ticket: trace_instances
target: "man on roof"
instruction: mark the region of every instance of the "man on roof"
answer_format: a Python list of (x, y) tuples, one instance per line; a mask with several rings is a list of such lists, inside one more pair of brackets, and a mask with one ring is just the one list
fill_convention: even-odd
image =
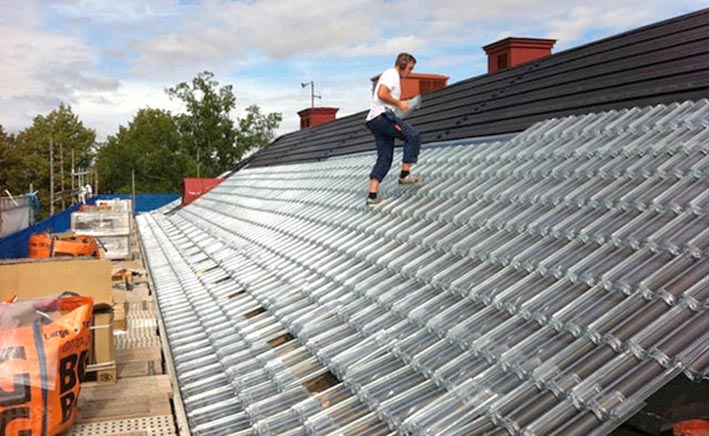
[(404, 147), (402, 165), (398, 183), (405, 185), (421, 183), (423, 178), (410, 174), (411, 165), (416, 163), (420, 152), (421, 140), (420, 133), (394, 113), (398, 110), (402, 113), (407, 113), (410, 109), (408, 100), (400, 100), (401, 90), (400, 79), (409, 76), (417, 62), (413, 55), (406, 53), (400, 53), (396, 59), (394, 67), (386, 70), (381, 74), (374, 89), (369, 112), (367, 118), (367, 126), (374, 135), (377, 148), (377, 160), (370, 174), (370, 185), (369, 194), (366, 203), (371, 206), (382, 202), (383, 198), (378, 196), (379, 186), (391, 167), (394, 149), (394, 140), (398, 138), (404, 140)]

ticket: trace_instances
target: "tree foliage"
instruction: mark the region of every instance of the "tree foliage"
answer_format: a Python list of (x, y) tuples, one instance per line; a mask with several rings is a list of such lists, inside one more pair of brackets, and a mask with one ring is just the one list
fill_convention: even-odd
[(117, 134), (110, 136), (99, 150), (96, 163), (101, 182), (101, 192), (127, 193), (131, 191), (131, 174), (135, 170), (136, 192), (180, 192), (183, 177), (213, 177), (233, 168), (248, 151), (267, 145), (273, 138), (273, 133), (281, 121), (281, 115), (275, 113), (263, 115), (258, 106), (249, 106), (243, 119), (233, 119), (231, 115), (237, 105), (232, 85), (220, 86), (211, 72), (201, 72), (190, 83), (184, 82), (165, 90), (169, 96), (184, 102), (186, 111), (182, 114), (174, 115), (167, 111), (147, 108), (140, 110), (127, 126), (121, 126)]
[(258, 106), (253, 105), (246, 108), (246, 117), (235, 122), (231, 119), (231, 112), (237, 107), (232, 85), (219, 86), (219, 82), (214, 79), (213, 73), (205, 71), (193, 78), (191, 83), (184, 82), (166, 90), (170, 97), (182, 100), (185, 104), (187, 112), (177, 116), (177, 123), (182, 136), (185, 150), (199, 162), (202, 169), (201, 175), (214, 176), (231, 169), (238, 163), (245, 153), (252, 149), (261, 147), (269, 143), (282, 118), (280, 113), (262, 114)]
[(239, 119), (239, 129), (237, 137), (237, 152), (240, 158), (250, 151), (258, 149), (267, 145), (274, 139), (274, 132), (278, 127), (282, 119), (281, 113), (272, 113), (265, 115), (262, 114), (259, 107), (254, 104), (246, 108), (246, 117)]
[[(10, 177), (10, 171), (18, 165), (19, 160), (17, 154), (14, 149), (14, 137), (11, 135), (5, 132), (3, 126), (0, 124), (0, 188), (10, 190), (11, 192), (20, 193), (14, 190), (14, 182)], [(0, 192), (0, 195), (4, 195), (4, 192)]]
[(185, 149), (196, 158), (199, 154), (199, 161), (202, 165), (202, 174), (212, 176), (216, 175), (236, 163), (237, 159), (235, 145), (237, 133), (233, 122), (229, 115), (236, 105), (236, 100), (230, 84), (220, 88), (218, 82), (213, 79), (213, 73), (203, 72), (193, 79), (190, 85), (184, 82), (166, 90), (167, 94), (172, 98), (177, 98), (184, 101), (188, 113), (177, 115), (177, 124), (183, 137)]
[[(75, 167), (87, 167), (91, 164), (92, 152), (96, 137), (95, 131), (85, 127), (69, 106), (62, 104), (46, 116), (40, 115), (34, 118), (33, 124), (13, 137), (4, 133), (0, 137), (3, 164), (0, 171), (0, 179), (11, 193), (20, 194), (27, 193), (31, 184), (38, 193), (41, 205), (40, 217), (47, 215), (50, 209), (50, 144), (53, 144), (53, 150), (56, 199), (64, 198), (66, 206), (71, 204), (71, 158), (74, 151)], [(65, 192), (61, 192), (62, 183), (61, 170), (62, 163), (64, 170), (63, 184)]]
[(139, 111), (127, 127), (120, 126), (117, 134), (108, 137), (107, 141), (98, 154), (96, 165), (101, 179), (101, 190), (114, 193), (130, 193), (132, 188), (132, 175), (135, 170), (136, 191), (142, 193), (180, 192), (182, 179), (185, 175), (195, 171), (196, 163), (181, 146), (181, 139), (175, 119), (169, 111), (147, 108)]

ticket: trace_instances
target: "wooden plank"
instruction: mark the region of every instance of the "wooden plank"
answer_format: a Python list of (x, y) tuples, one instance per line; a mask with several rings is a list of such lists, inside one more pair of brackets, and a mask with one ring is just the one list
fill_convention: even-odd
[(160, 360), (162, 357), (162, 352), (160, 347), (141, 347), (137, 348), (122, 350), (116, 353), (116, 363), (124, 363), (137, 361)]
[(113, 385), (117, 382), (117, 369), (114, 363), (108, 366), (102, 365), (98, 365), (95, 367), (87, 366), (85, 380), (82, 384), (82, 388), (97, 387), (103, 387)]
[(102, 387), (90, 387), (81, 389), (80, 398), (85, 401), (106, 400), (117, 399), (123, 401), (131, 397), (143, 395), (147, 392), (154, 394), (166, 394), (169, 398), (172, 394), (172, 386), (168, 375), (154, 375), (156, 376), (136, 377), (121, 379), (114, 385)]
[(112, 270), (114, 273), (122, 269), (131, 270), (135, 270), (141, 273), (145, 273), (145, 267), (142, 259), (138, 259), (134, 260), (132, 259), (130, 260), (124, 260), (116, 261), (112, 262)]
[(79, 397), (79, 414), (81, 423), (94, 422), (99, 422), (109, 420), (155, 416), (167, 415), (172, 413), (169, 394), (161, 393), (148, 393), (140, 395), (135, 395), (128, 397), (89, 400), (85, 398)]
[(116, 364), (119, 378), (147, 376), (159, 374), (163, 374), (162, 353), (160, 347), (143, 347), (139, 348), (121, 349), (116, 351)]
[(117, 365), (117, 374), (119, 378), (150, 376), (163, 373), (162, 361), (138, 361), (136, 362), (129, 362)]
[(125, 303), (114, 303), (113, 307), (114, 311), (114, 315), (113, 324), (114, 330), (125, 330), (127, 326)]

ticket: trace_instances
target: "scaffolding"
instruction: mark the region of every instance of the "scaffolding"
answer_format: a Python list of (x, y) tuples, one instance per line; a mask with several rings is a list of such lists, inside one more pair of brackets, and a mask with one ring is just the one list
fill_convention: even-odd
[[(50, 170), (50, 215), (54, 215), (55, 211), (55, 206), (57, 203), (61, 204), (61, 209), (65, 211), (67, 207), (78, 203), (85, 203), (86, 199), (98, 194), (98, 174), (96, 170), (92, 168), (83, 166), (77, 167), (76, 162), (74, 148), (71, 149), (71, 163), (70, 180), (71, 186), (68, 190), (65, 183), (64, 158), (63, 145), (59, 143), (59, 181), (55, 180), (55, 167), (57, 163), (54, 156), (54, 141), (50, 135), (49, 148)], [(57, 182), (59, 186), (59, 190), (55, 190)], [(30, 192), (34, 191), (32, 185), (30, 185)]]

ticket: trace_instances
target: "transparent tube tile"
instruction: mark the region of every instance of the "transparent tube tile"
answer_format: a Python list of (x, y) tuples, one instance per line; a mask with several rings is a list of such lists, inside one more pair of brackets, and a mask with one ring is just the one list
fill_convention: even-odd
[[(238, 403), (224, 403), (224, 412), (274, 397), (329, 370), (355, 391), (349, 400), (363, 411), (348, 415), (345, 433), (356, 429), (377, 434), (411, 424), (410, 431), (521, 431), (525, 421), (511, 414), (517, 395), (563, 395), (579, 383), (573, 374), (598, 375), (607, 359), (628, 349), (631, 355), (669, 366), (673, 356), (690, 356), (695, 343), (672, 343), (675, 320), (695, 329), (705, 295), (701, 264), (706, 253), (706, 132), (701, 103), (583, 115), (539, 123), (511, 141), (435, 148), (417, 168), (431, 182), (417, 189), (400, 188), (393, 177), (382, 185), (391, 202), (374, 211), (360, 204), (364, 189), (355, 174), (369, 172), (372, 154), (300, 165), (241, 170), (198, 202), (167, 217), (154, 215), (138, 217), (168, 334), (175, 346), (178, 378), (194, 395), (184, 401), (204, 419), (219, 419), (219, 408), (209, 408), (208, 393), (233, 378), (256, 384), (241, 392)], [(609, 391), (584, 398), (582, 411), (609, 426), (618, 410), (630, 410), (647, 391), (640, 390), (618, 403), (610, 386), (639, 379), (619, 372), (603, 379)], [(343, 428), (308, 399), (263, 415), (255, 427), (264, 433), (321, 415), (320, 430)], [(402, 384), (397, 398), (438, 398), (414, 411), (404, 411), (392, 399), (366, 404), (359, 401), (378, 397), (389, 386), (359, 369), (383, 376), (394, 374), (417, 383)], [(584, 429), (588, 422), (571, 416), (563, 427), (538, 424), (538, 429)], [(571, 410), (558, 401), (541, 415), (558, 420)], [(294, 338), (285, 347), (270, 352), (268, 343), (287, 334)], [(464, 409), (456, 399), (484, 397), (484, 388), (495, 394)], [(690, 357), (681, 357), (678, 371), (693, 375)], [(374, 397), (361, 391), (374, 382)], [(215, 391), (227, 402), (230, 389)], [(433, 389), (428, 394), (418, 390), (428, 382)], [(217, 426), (202, 434), (217, 434)]]

